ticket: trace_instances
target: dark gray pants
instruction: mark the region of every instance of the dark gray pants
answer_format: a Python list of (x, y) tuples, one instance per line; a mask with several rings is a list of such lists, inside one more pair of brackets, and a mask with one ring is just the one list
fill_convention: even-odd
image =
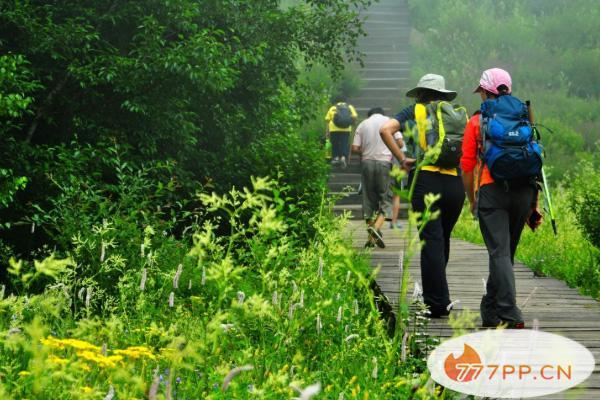
[(510, 188), (498, 183), (484, 185), (480, 190), (478, 214), (480, 228), (489, 254), (489, 275), (486, 288), (487, 293), (483, 296), (480, 308), (483, 323), (487, 325), (496, 325), (502, 322), (523, 322), (522, 314), (516, 303), (516, 290), (513, 266), (516, 249), (527, 218), (530, 212), (535, 192), (534, 187), (526, 185)]
[(363, 218), (368, 221), (376, 219), (380, 215), (387, 215), (390, 211), (390, 178), (391, 162), (387, 162), (374, 160), (362, 160), (362, 176)]

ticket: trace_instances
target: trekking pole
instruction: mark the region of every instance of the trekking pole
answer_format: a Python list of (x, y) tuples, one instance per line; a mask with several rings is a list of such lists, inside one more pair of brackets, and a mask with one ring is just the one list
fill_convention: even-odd
[[(541, 171), (543, 189), (544, 193), (544, 199), (545, 207), (550, 217), (552, 228), (555, 236), (557, 236), (557, 229), (555, 216), (552, 203), (550, 191), (545, 172), (543, 165)], [(529, 121), (536, 135), (538, 140), (540, 140), (540, 135), (535, 124), (531, 102), (527, 99), (526, 103), (528, 114)]]

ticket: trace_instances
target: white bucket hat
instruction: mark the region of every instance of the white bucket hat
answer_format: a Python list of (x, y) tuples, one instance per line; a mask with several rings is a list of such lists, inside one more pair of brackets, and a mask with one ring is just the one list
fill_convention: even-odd
[(446, 90), (445, 87), (445, 80), (443, 76), (435, 74), (425, 74), (419, 81), (416, 87), (408, 91), (406, 94), (407, 97), (417, 97), (420, 90), (425, 89), (432, 90), (446, 95), (447, 100), (453, 100), (457, 95), (456, 91)]

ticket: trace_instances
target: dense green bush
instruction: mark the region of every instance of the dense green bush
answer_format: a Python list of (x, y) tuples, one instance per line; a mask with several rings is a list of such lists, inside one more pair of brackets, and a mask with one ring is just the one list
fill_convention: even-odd
[(577, 222), (591, 243), (595, 246), (600, 249), (600, 172), (587, 162), (579, 164), (577, 172), (571, 179), (570, 204), (571, 208), (575, 214)]
[[(135, 174), (151, 165), (168, 165), (179, 187), (172, 194), (171, 203), (182, 202), (204, 186), (224, 194), (232, 187), (248, 186), (251, 175), (279, 175), (282, 184), (290, 186), (290, 197), (300, 199), (296, 206), (307, 216), (317, 210), (326, 175), (324, 159), (315, 149), (320, 146), (314, 137), (301, 136), (301, 127), (319, 112), (317, 105), (326, 103), (332, 89), (310, 85), (300, 77), (302, 70), (325, 64), (327, 75), (340, 75), (345, 60), (354, 60), (358, 56), (353, 46), (362, 29), (357, 10), (370, 2), (365, 0), (317, 2), (297, 1), (282, 6), (280, 1), (162, 0), (109, 4), (90, 1), (69, 1), (54, 5), (41, 2), (3, 2), (0, 8), (0, 68), (0, 135), (3, 140), (0, 156), (3, 160), (0, 194), (11, 206), (0, 209), (2, 250), (4, 261), (12, 252), (28, 258), (28, 250), (44, 244), (61, 246), (70, 241), (70, 228), (64, 230), (64, 236), (36, 237), (33, 243), (22, 240), (39, 211), (32, 206), (37, 205), (46, 212), (57, 214), (50, 205), (68, 204), (63, 188), (74, 191), (79, 183), (92, 184), (94, 191), (115, 184), (114, 165), (91, 160), (85, 154), (96, 151), (101, 158), (108, 143), (120, 145), (120, 162), (128, 166), (126, 173)], [(150, 196), (141, 200), (144, 206), (163, 207), (160, 197)], [(100, 219), (101, 213), (81, 217), (81, 225)], [(297, 224), (301, 233), (311, 230), (306, 218)], [(69, 145), (74, 141), (87, 151), (77, 151)], [(159, 185), (160, 181), (148, 175), (149, 185)], [(94, 213), (100, 209), (88, 208), (85, 212)], [(71, 188), (73, 180), (80, 182)]]

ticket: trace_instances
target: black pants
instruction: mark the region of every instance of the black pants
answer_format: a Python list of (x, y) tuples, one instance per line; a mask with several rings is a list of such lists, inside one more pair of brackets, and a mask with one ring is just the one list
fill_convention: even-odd
[(429, 193), (440, 194), (441, 198), (435, 203), (431, 209), (440, 211), (439, 217), (427, 223), (421, 233), (420, 238), (424, 243), (421, 252), (421, 271), (424, 301), (431, 311), (432, 316), (439, 316), (448, 314), (446, 308), (451, 301), (446, 276), (446, 268), (450, 251), (450, 238), (451, 232), (460, 215), (465, 198), (464, 188), (460, 176), (445, 175), (437, 172), (425, 171), (420, 171), (416, 180), (412, 201), (413, 210), (420, 212), (424, 211), (425, 207), (424, 196)]
[(498, 183), (494, 183), (481, 187), (479, 195), (478, 217), (480, 227), (489, 255), (489, 275), (486, 288), (486, 294), (482, 299), (480, 308), (483, 324), (496, 325), (502, 322), (523, 322), (523, 317), (516, 303), (516, 289), (514, 273), (514, 257), (519, 240), (527, 218), (530, 212), (535, 193), (533, 186), (525, 185), (510, 188)]

